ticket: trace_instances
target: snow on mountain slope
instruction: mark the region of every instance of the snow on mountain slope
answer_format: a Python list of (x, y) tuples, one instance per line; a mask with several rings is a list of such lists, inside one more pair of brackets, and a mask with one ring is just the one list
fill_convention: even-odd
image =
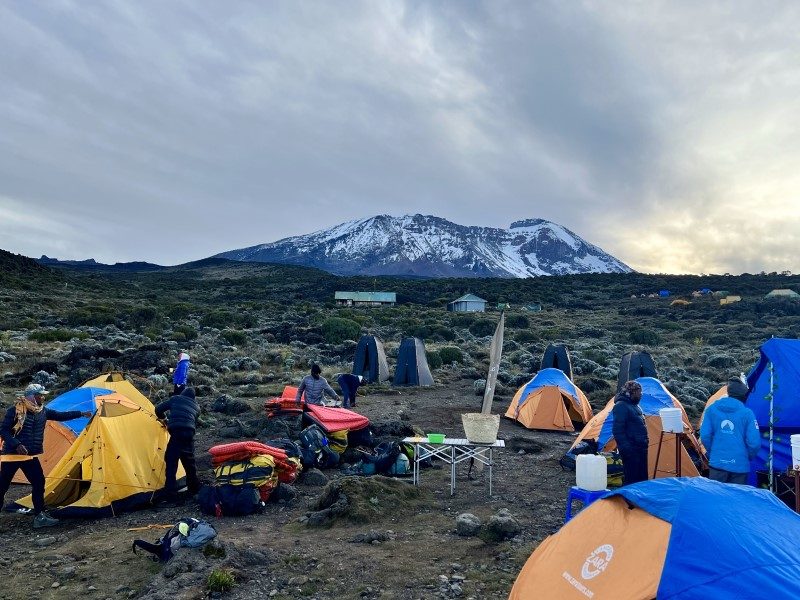
[(416, 214), (397, 217), (383, 215), (346, 222), (328, 229), (247, 248), (225, 252), (214, 256), (243, 261), (266, 262), (312, 266), (340, 275), (386, 275), (436, 277), (520, 277), (595, 272), (631, 272), (628, 266), (560, 225), (541, 219), (530, 219), (513, 223), (509, 229), (457, 225), (439, 217)]

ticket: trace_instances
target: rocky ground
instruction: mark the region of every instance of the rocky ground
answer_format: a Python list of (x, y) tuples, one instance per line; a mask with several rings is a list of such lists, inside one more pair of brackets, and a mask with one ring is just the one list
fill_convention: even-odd
[[(469, 481), (465, 464), (459, 468), (455, 496), (449, 494), (449, 466), (423, 470), (418, 496), (398, 499), (411, 482), (378, 478), (350, 488), (374, 509), (367, 512), (337, 519), (325, 528), (304, 523), (326, 480), (344, 483), (337, 469), (326, 470), (323, 477), (306, 476), (294, 485), (295, 498), (268, 504), (263, 514), (244, 518), (210, 518), (219, 533), (218, 542), (225, 555), (208, 557), (198, 550), (184, 550), (164, 567), (130, 551), (133, 538), (157, 538), (163, 530), (131, 531), (127, 529), (172, 523), (183, 516), (202, 517), (196, 505), (190, 503), (178, 508), (147, 509), (103, 520), (70, 521), (49, 530), (31, 530), (29, 516), (4, 513), (0, 519), (0, 561), (6, 576), (0, 588), (1, 599), (84, 597), (89, 598), (199, 598), (217, 596), (206, 586), (210, 572), (223, 569), (235, 575), (235, 586), (223, 596), (231, 598), (506, 598), (518, 570), (538, 542), (559, 527), (563, 519), (565, 493), (575, 475), (563, 472), (557, 462), (574, 438), (569, 434), (532, 432), (502, 418), (500, 434), (508, 448), (497, 452), (493, 478), (494, 496), (488, 497), (488, 471)], [(460, 414), (474, 411), (479, 401), (470, 384), (393, 391), (359, 398), (358, 408), (384, 431), (406, 427), (461, 436)], [(215, 429), (203, 429), (198, 440), (198, 455), (219, 440)], [(473, 514), (482, 526), (469, 531), (475, 520), (463, 517), (457, 532), (457, 517), (463, 513)], [(16, 486), (7, 499), (22, 496), (27, 490)], [(506, 409), (505, 402), (495, 404), (495, 412)], [(209, 478), (207, 457), (200, 463)]]

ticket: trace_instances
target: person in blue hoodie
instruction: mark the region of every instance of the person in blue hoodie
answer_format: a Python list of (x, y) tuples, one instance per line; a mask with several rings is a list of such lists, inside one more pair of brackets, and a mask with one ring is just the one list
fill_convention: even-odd
[(190, 358), (188, 353), (181, 352), (178, 358), (178, 362), (173, 372), (173, 381), (174, 387), (173, 392), (173, 396), (180, 395), (187, 386), (188, 378), (188, 374), (190, 366)]
[(746, 484), (750, 470), (750, 460), (754, 458), (761, 446), (758, 425), (753, 412), (744, 406), (748, 393), (748, 386), (737, 376), (728, 381), (727, 396), (721, 398), (707, 408), (700, 431), (701, 440), (709, 456), (709, 478), (724, 483)]

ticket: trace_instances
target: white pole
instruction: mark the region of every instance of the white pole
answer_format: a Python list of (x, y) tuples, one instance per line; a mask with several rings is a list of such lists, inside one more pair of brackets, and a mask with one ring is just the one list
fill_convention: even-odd
[(773, 418), (774, 396), (774, 365), (770, 360), (769, 364), (770, 378), (770, 396), (769, 419), (769, 484), (770, 490), (774, 492), (773, 469)]

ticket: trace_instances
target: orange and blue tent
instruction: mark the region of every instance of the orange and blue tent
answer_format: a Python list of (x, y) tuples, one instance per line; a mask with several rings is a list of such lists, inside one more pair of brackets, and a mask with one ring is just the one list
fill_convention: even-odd
[(540, 429), (570, 431), (575, 431), (573, 422), (586, 423), (592, 418), (592, 409), (585, 395), (567, 376), (564, 372), (556, 368), (544, 368), (517, 391), (510, 404), (505, 416), (518, 422), (529, 429)]
[[(648, 473), (652, 479), (654, 471), (657, 477), (667, 477), (675, 474), (676, 436), (668, 434), (661, 438), (662, 426), (659, 411), (663, 408), (680, 408), (684, 434), (684, 443), (680, 451), (681, 474), (685, 476), (698, 476), (699, 472), (689, 453), (690, 450), (697, 459), (705, 455), (694, 433), (685, 410), (678, 400), (666, 388), (661, 381), (652, 377), (640, 377), (635, 379), (642, 387), (642, 397), (639, 405), (643, 411), (649, 439), (648, 456)], [(595, 441), (599, 452), (609, 452), (617, 449), (613, 434), (613, 409), (615, 401), (613, 396), (604, 408), (589, 421), (576, 439), (570, 450), (574, 449), (578, 444), (585, 440)]]
[(602, 599), (625, 600), (720, 600), (734, 598), (800, 598), (800, 546), (793, 541), (800, 538), (800, 517), (768, 491), (747, 486), (720, 483), (703, 478), (669, 478), (637, 483), (609, 493), (582, 511), (555, 534), (545, 539), (528, 559), (519, 574), (509, 596), (510, 600), (553, 598), (568, 600)]

